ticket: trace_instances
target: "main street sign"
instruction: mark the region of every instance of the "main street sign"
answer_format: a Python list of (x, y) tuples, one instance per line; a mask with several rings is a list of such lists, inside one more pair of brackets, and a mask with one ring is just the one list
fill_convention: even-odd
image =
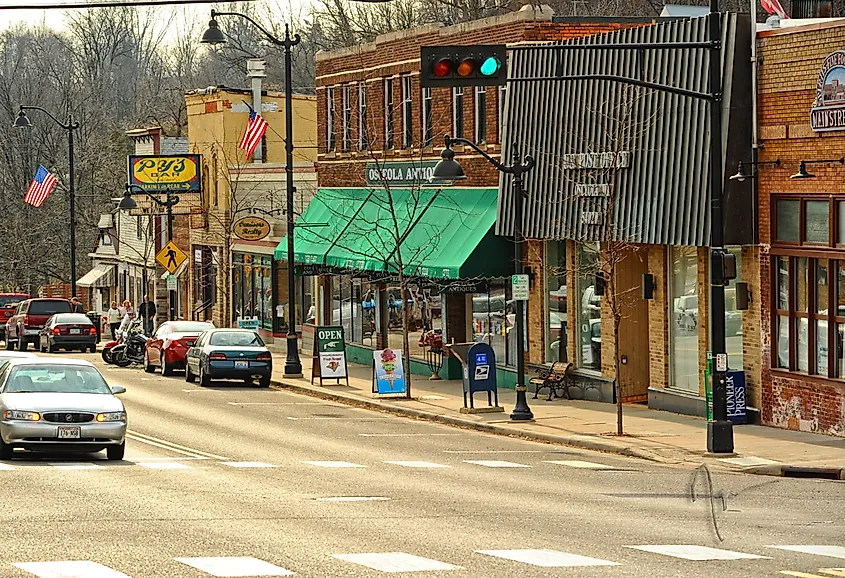
[(131, 184), (151, 192), (163, 191), (167, 189), (184, 192), (199, 192), (201, 188), (201, 168), (200, 155), (161, 156), (153, 155), (129, 155), (128, 160), (128, 173)]
[(177, 246), (171, 241), (156, 255), (156, 261), (172, 275), (187, 258), (187, 255)]

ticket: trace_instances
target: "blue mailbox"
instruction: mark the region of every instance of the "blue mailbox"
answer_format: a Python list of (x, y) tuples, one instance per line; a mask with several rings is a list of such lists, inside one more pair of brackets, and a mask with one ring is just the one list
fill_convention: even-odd
[(469, 394), (469, 407), (474, 409), (473, 394), (477, 392), (488, 392), (488, 406), (498, 407), (498, 401), (496, 375), (496, 363), (495, 354), (490, 344), (482, 343), (466, 343), (452, 344), (448, 346), (461, 362), (463, 367), (463, 381), (464, 407), (466, 408)]

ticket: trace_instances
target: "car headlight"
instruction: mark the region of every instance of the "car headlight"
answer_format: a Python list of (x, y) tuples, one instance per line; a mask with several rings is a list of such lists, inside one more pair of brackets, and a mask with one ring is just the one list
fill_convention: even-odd
[(97, 422), (103, 422), (126, 421), (126, 412), (121, 411), (119, 412), (113, 412), (101, 413), (97, 414), (96, 419)]
[(9, 419), (31, 421), (39, 421), (41, 417), (39, 413), (37, 412), (14, 410), (6, 410), (4, 413), (4, 418)]

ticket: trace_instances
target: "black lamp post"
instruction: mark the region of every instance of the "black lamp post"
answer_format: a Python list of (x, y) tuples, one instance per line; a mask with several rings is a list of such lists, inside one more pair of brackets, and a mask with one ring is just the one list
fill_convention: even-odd
[(271, 43), (284, 48), (285, 88), (285, 105), (286, 195), (287, 253), (288, 283), (288, 314), (287, 353), (284, 374), (291, 377), (302, 375), (302, 366), (299, 358), (296, 328), (296, 315), (295, 300), (296, 288), (294, 272), (294, 196), (295, 188), (293, 182), (293, 153), (292, 76), (291, 48), (301, 42), (300, 36), (295, 33), (291, 39), (288, 24), (285, 25), (285, 39), (279, 40), (253, 19), (244, 14), (233, 12), (219, 12), (212, 9), (209, 25), (200, 42), (211, 44), (219, 44), (227, 42), (216, 20), (216, 16), (236, 16), (246, 19), (262, 32)]
[[(155, 202), (157, 206), (165, 208), (167, 217), (167, 224), (168, 242), (173, 241), (173, 214), (172, 207), (179, 203), (180, 199), (169, 188), (164, 190), (165, 200), (162, 200), (142, 188), (135, 185), (127, 184), (125, 190), (124, 195), (118, 205), (118, 209), (127, 211), (132, 210), (137, 208), (137, 203), (132, 197), (133, 192), (144, 194)], [(176, 292), (170, 289), (169, 294), (169, 320), (174, 320), (176, 316)]]
[[(522, 241), (522, 219), (524, 194), (523, 189), (523, 175), (534, 167), (535, 161), (530, 155), (523, 158), (516, 145), (512, 148), (512, 164), (506, 165), (495, 159), (475, 144), (465, 138), (452, 138), (446, 134), (445, 147), (441, 154), (441, 159), (433, 169), (432, 182), (465, 180), (466, 177), (460, 164), (454, 160), (454, 151), (450, 148), (454, 143), (468, 146), (481, 155), (500, 172), (513, 175), (514, 217), (515, 273), (520, 274), (524, 273)], [(509, 418), (515, 421), (526, 421), (533, 420), (533, 414), (528, 406), (526, 393), (524, 359), (524, 301), (515, 299), (516, 360), (517, 374), (516, 391), (517, 395), (516, 404)]]
[(74, 158), (74, 130), (78, 129), (80, 125), (69, 114), (66, 124), (60, 121), (46, 110), (40, 107), (22, 105), (13, 126), (17, 128), (31, 128), (31, 124), (26, 114), (25, 110), (38, 110), (44, 113), (62, 128), (67, 131), (68, 137), (69, 188), (68, 186), (70, 224), (71, 296), (76, 297), (76, 226), (75, 203), (75, 181)]
[(751, 167), (763, 165), (769, 165), (780, 166), (781, 162), (780, 159), (772, 161), (753, 161), (747, 162), (739, 161), (738, 166), (737, 173), (731, 176), (730, 180), (742, 182), (749, 178), (755, 178), (756, 172), (752, 171), (750, 174), (745, 172), (745, 166), (751, 166)]
[(791, 175), (790, 179), (798, 179), (815, 178), (816, 175), (807, 172), (806, 165), (809, 164), (834, 163), (845, 164), (845, 157), (837, 159), (821, 160), (801, 160), (798, 173)]

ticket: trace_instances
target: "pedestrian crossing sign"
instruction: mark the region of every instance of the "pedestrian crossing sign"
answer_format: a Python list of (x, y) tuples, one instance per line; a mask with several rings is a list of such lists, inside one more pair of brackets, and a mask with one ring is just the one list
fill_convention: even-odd
[(172, 241), (167, 243), (156, 256), (156, 261), (171, 274), (175, 273), (175, 272), (183, 262), (187, 259), (187, 255), (177, 246)]

